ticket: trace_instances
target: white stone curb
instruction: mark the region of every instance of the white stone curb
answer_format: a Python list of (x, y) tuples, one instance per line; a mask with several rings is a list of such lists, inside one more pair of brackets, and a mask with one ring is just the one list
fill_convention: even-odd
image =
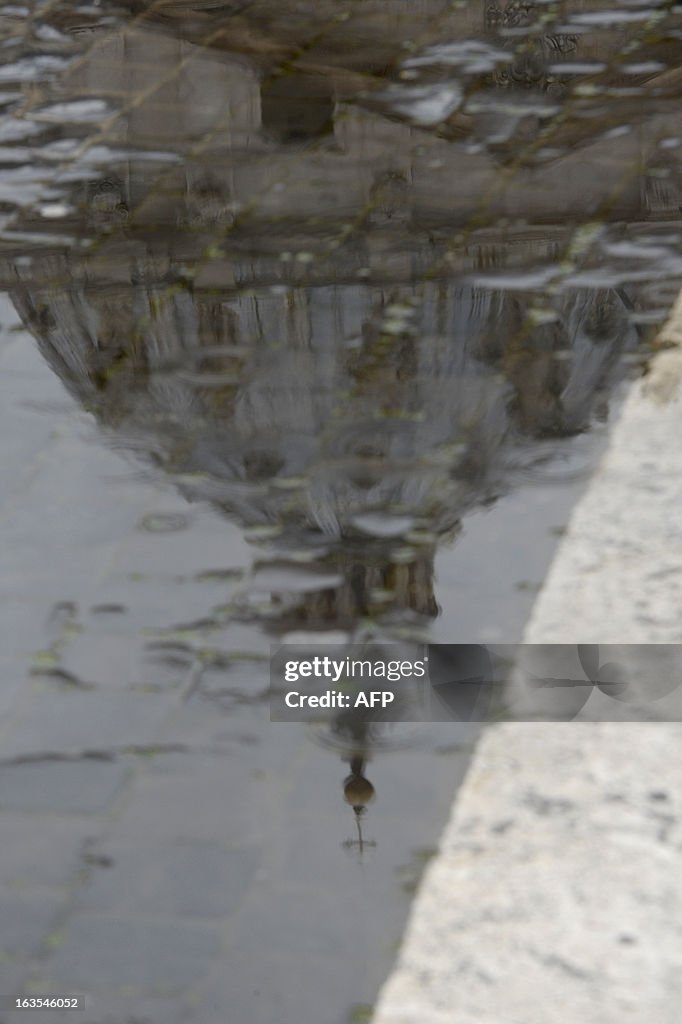
[[(379, 996), (373, 1024), (676, 1024), (682, 1017), (682, 833), (682, 723), (504, 724), (486, 730), (414, 905), (396, 968)], [(682, 643), (682, 299), (661, 336), (677, 346), (656, 356), (650, 374), (630, 390), (607, 452), (578, 507), (540, 595), (524, 639), (536, 643)]]

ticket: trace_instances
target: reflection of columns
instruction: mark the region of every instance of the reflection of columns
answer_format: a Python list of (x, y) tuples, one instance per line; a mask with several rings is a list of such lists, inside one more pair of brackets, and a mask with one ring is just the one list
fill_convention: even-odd
[[(105, 425), (125, 424), (127, 435), (156, 452), (163, 466), (213, 477), (215, 502), (246, 526), (274, 522), (298, 544), (307, 536), (325, 537), (343, 584), (282, 608), (284, 628), (305, 624), (314, 629), (333, 622), (353, 623), (363, 616), (403, 609), (428, 618), (436, 612), (432, 588), (431, 547), (472, 507), (499, 491), (518, 432), (530, 436), (570, 433), (588, 422), (595, 396), (632, 329), (617, 293), (602, 293), (591, 302), (579, 291), (557, 304), (557, 321), (521, 331), (529, 296), (492, 295), (474, 288), (428, 282), (407, 290), (364, 285), (263, 289), (239, 296), (175, 287), (164, 302), (153, 305), (162, 271), (156, 266), (138, 285), (47, 290), (40, 301), (18, 294), (16, 303), (57, 373)], [(407, 543), (382, 530), (381, 511), (409, 519)], [(367, 512), (380, 520), (366, 529), (356, 521)], [(130, 276), (135, 272), (138, 247), (132, 246)], [(263, 483), (262, 488), (240, 489), (243, 481)], [(408, 561), (391, 561), (396, 548)]]
[(437, 616), (438, 608), (433, 591), (434, 577), (433, 564), (434, 554), (432, 550), (415, 554), (414, 560), (406, 563), (393, 563), (383, 544), (380, 551), (368, 546), (355, 557), (342, 556), (331, 562), (343, 572), (344, 580), (338, 587), (307, 593), (271, 625), (277, 632), (287, 632), (293, 629), (323, 630), (332, 627), (339, 629), (352, 628), (364, 617), (392, 612), (412, 612), (427, 619)]

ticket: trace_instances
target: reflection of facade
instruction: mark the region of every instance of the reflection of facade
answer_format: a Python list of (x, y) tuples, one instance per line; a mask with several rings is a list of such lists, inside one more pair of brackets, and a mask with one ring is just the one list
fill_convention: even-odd
[[(92, 55), (67, 78), (63, 87), (79, 95), (111, 94), (128, 108), (108, 133), (113, 144), (183, 153), (198, 149), (198, 159), (174, 170), (164, 166), (162, 188), (150, 196), (150, 168), (123, 167), (120, 188), (138, 224), (166, 223), (177, 198), (192, 200), (192, 223), (208, 227), (216, 216), (238, 213), (250, 232), (291, 220), (316, 216), (326, 224), (370, 210), (374, 228), (388, 226), (397, 221), (431, 233), (437, 225), (459, 224), (479, 208), (481, 194), (492, 194), (486, 214), (491, 223), (502, 215), (555, 225), (570, 215), (582, 219), (595, 213), (608, 197), (609, 219), (678, 213), (680, 197), (673, 180), (666, 183), (659, 169), (651, 178), (645, 168), (652, 156), (678, 170), (679, 155), (657, 152), (658, 141), (677, 130), (677, 105), (660, 96), (649, 111), (643, 95), (622, 111), (635, 129), (606, 137), (604, 121), (582, 113), (574, 125), (570, 117), (555, 135), (569, 145), (525, 173), (532, 178), (531, 188), (502, 180), (498, 152), (524, 143), (546, 122), (531, 113), (513, 112), (513, 96), (498, 113), (495, 103), (509, 95), (509, 82), (482, 90), (474, 113), (458, 114), (459, 146), (418, 125), (401, 122), (390, 107), (376, 98), (384, 94), (343, 79), (335, 70), (304, 67), (281, 76), (264, 73), (257, 62), (138, 29), (105, 37)], [(462, 148), (466, 137), (480, 147), (475, 153)], [(641, 168), (626, 181), (621, 180), (628, 165)], [(389, 91), (400, 111), (403, 94)], [(508, 79), (515, 64), (500, 65)], [(148, 91), (143, 103), (132, 98)], [(579, 46), (590, 47), (583, 35)]]
[[(487, 0), (458, 6), (446, 0), (363, 0), (362, 6), (330, 0), (300, 3), (293, 10), (289, 0), (266, 0), (234, 5), (231, 9), (210, 0), (161, 0), (151, 6), (128, 0), (128, 8), (144, 16), (145, 22), (180, 37), (231, 52), (243, 52), (267, 65), (279, 58), (314, 63), (331, 68), (353, 69), (366, 73), (383, 73), (399, 64), (407, 52), (439, 44), (476, 39), (500, 39), (514, 49), (514, 40), (523, 40), (518, 50), (545, 58), (545, 63), (556, 62), (556, 57), (578, 52), (581, 59), (609, 59), (620, 52), (623, 42), (634, 38), (647, 49), (638, 19), (620, 18), (600, 19), (597, 15), (605, 9), (601, 0), (567, 0), (551, 6), (532, 0)], [(674, 55), (674, 43), (670, 39), (670, 51)], [(660, 47), (661, 37), (657, 32), (656, 39)]]
[[(600, 215), (610, 220), (678, 216), (680, 150), (658, 146), (677, 132), (678, 113), (675, 86), (662, 75), (660, 87), (651, 69), (677, 63), (670, 38), (638, 47), (639, 74), (622, 72), (629, 34), (598, 25), (562, 35), (552, 21), (538, 29), (533, 4), (470, 5), (458, 10), (440, 0), (404, 3), (363, 0), (348, 18), (339, 18), (337, 1), (308, 5), (294, 18), (290, 4), (269, 0), (230, 11), (212, 4), (172, 3), (131, 6), (147, 15), (128, 27), (100, 30), (89, 52), (41, 92), (41, 103), (29, 114), (53, 144), (56, 122), (66, 138), (84, 135), (77, 111), (71, 124), (68, 106), (90, 100), (102, 105), (101, 120), (87, 113), (88, 131), (101, 131), (99, 164), (108, 168), (97, 190), (96, 154), (85, 150), (70, 168), (59, 161), (57, 178), (79, 204), (90, 206), (90, 218), (115, 230), (130, 224), (178, 229), (178, 207), (193, 229), (185, 244), (202, 243), (201, 233), (232, 217), (231, 239), (252, 248), (281, 250), (281, 242), (301, 218), (319, 218), (318, 231), (361, 219), (374, 261), (385, 258), (381, 232), (404, 225), (437, 245), (441, 231), (462, 228), (472, 217), (480, 227), (498, 224), (500, 217), (553, 226)], [(559, 17), (585, 16), (604, 6), (592, 0), (564, 5)], [(506, 159), (529, 152), (522, 176), (500, 173)], [(18, 228), (55, 229), (25, 209)], [(574, 62), (601, 71), (561, 74)], [(463, 94), (452, 110), (443, 100), (452, 88)], [(442, 118), (424, 114), (430, 102)], [(126, 149), (139, 159), (125, 160)]]

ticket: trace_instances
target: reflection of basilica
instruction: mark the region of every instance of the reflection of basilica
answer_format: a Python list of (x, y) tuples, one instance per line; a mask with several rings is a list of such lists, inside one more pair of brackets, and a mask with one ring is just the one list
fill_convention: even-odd
[[(673, 88), (656, 84), (653, 70), (628, 76), (613, 62), (627, 52), (628, 33), (534, 21), (533, 4), (453, 5), (445, 0), (364, 0), (343, 17), (337, 0), (296, 5), (280, 0), (230, 5), (200, 0), (136, 4), (125, 5), (142, 19), (94, 30), (91, 49), (54, 81), (41, 85), (31, 124), (51, 154), (44, 173), (47, 205), (18, 203), (0, 261), (0, 275), (47, 362), (102, 429), (175, 481), (188, 500), (209, 501), (241, 526), (259, 547), (247, 596), (233, 615), (258, 620), (275, 637), (298, 631), (420, 636), (438, 610), (432, 583), (438, 542), (457, 535), (463, 515), (513, 488), (518, 473), (602, 416), (620, 355), (640, 342), (632, 313), (655, 309), (657, 300), (636, 289), (668, 271), (666, 246), (640, 249), (628, 229), (679, 220), (679, 149), (660, 145), (678, 130)], [(360, 820), (375, 791), (364, 773), (373, 738), (360, 733), (337, 736), (350, 764), (343, 795), (356, 816), (358, 850), (366, 845)], [(601, 62), (605, 72), (585, 72), (584, 93), (572, 92), (572, 61)], [(561, 16), (589, 14), (603, 5), (577, 0)], [(652, 42), (638, 52), (641, 68), (653, 59)], [(616, 88), (604, 107), (599, 89)]]
[[(609, 218), (646, 219), (646, 166), (629, 178), (622, 169), (656, 139), (655, 117), (643, 133), (592, 142), (589, 153), (567, 154), (511, 184), (503, 174), (479, 226), (453, 235), (500, 176), (499, 160), (487, 146), (459, 143), (394, 114), (361, 90), (343, 60), (358, 25), (340, 20), (338, 57), (322, 71), (313, 43), (295, 67), (274, 75), (272, 59), (225, 51), (234, 34), (260, 32), (256, 12), (274, 5), (251, 5), (249, 18), (221, 17), (208, 7), (160, 4), (161, 23), (103, 32), (87, 55), (50, 88), (65, 111), (89, 98), (112, 112), (103, 136), (109, 157), (104, 174), (89, 151), (63, 180), (69, 206), (57, 227), (91, 240), (84, 250), (33, 249), (30, 269), (3, 261), (15, 303), (51, 366), (86, 409), (177, 480), (188, 497), (209, 499), (246, 528), (271, 531), (266, 564), (297, 566), (297, 587), (277, 593), (266, 617), (271, 629), (352, 627), (368, 617), (427, 619), (437, 613), (431, 582), (437, 539), (456, 533), (463, 514), (512, 486), (515, 467), (533, 457), (533, 442), (573, 434), (588, 427), (621, 352), (639, 340), (630, 319), (633, 290), (626, 284), (545, 289), (543, 273), (523, 278), (529, 267), (563, 268), (572, 233), (570, 210), (589, 216), (609, 193)], [(459, 12), (444, 38), (458, 40), (483, 29)], [(312, 571), (316, 562), (339, 575), (339, 583), (319, 589)], [(490, 119), (485, 110), (469, 134), (474, 141)], [(375, 3), (362, 6), (365, 18), (386, 8)], [(207, 18), (218, 28), (203, 47)], [(34, 225), (26, 211), (19, 217), (26, 231)], [(625, 181), (621, 192), (607, 193), (616, 179)], [(422, 3), (442, 14), (449, 4)], [(600, 178), (589, 171), (600, 160)], [(311, 578), (301, 583), (304, 562)]]
[(45, 356), (70, 390), (107, 430), (114, 430), (180, 480), (186, 495), (208, 498), (246, 527), (275, 527), (272, 558), (287, 560), (289, 551), (317, 550), (344, 566), (344, 586), (301, 601), (283, 616), (282, 625), (298, 621), (347, 626), (399, 591), (401, 604), (424, 616), (434, 612), (429, 569), (437, 538), (455, 531), (463, 512), (495, 497), (508, 485), (515, 466), (532, 452), (531, 439), (567, 435), (585, 428), (621, 350), (637, 339), (619, 293), (576, 291), (559, 303), (556, 320), (522, 334), (524, 298), (462, 285), (422, 283), (411, 289), (363, 285), (260, 289), (245, 297), (179, 287), (153, 312), (155, 289), (146, 284), (42, 293), (15, 292), (15, 302)]

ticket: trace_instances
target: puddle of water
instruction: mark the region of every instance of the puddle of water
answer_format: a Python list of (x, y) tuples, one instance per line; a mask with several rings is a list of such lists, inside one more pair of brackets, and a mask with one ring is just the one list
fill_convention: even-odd
[[(232, 789), (204, 787), (204, 800), (230, 820), (266, 822), (247, 836), (263, 867), (234, 925), (238, 955), (228, 979), (238, 1018), (251, 1024), (282, 1018), (339, 1024), (372, 1002), (390, 962), (425, 850), (430, 851), (470, 752), (470, 729), (434, 726), (403, 734), (311, 735), (301, 726), (269, 726), (266, 654), (270, 640), (359, 637), (511, 642), (517, 640), (570, 510), (601, 450), (623, 382), (638, 372), (682, 278), (680, 255), (679, 10), (669, 7), (513, 3), (455, 7), (442, 1), (291, 4), (272, 0), (221, 6), (176, 1), (106, 9), (73, 3), (0, 10), (5, 59), (0, 75), (0, 283), (72, 406), (59, 413), (59, 392), (21, 397), (27, 438), (51, 422), (78, 424), (43, 492), (69, 511), (45, 536), (70, 554), (69, 597), (40, 565), (27, 570), (36, 497), (8, 527), (13, 541), (7, 580), (22, 578), (28, 607), (44, 586), (56, 604), (76, 610), (46, 637), (30, 622), (13, 667), (82, 701), (105, 691), (119, 701), (105, 740), (139, 758), (150, 747), (147, 718), (130, 725), (124, 699), (147, 699), (145, 714), (184, 695), (157, 751), (160, 775), (186, 756), (186, 779), (229, 750)], [(320, 973), (304, 989), (290, 983), (313, 943)], [(265, 932), (286, 929), (290, 949), (285, 957)], [(26, 376), (11, 333), (4, 357)], [(252, 963), (269, 964), (267, 982)]]

